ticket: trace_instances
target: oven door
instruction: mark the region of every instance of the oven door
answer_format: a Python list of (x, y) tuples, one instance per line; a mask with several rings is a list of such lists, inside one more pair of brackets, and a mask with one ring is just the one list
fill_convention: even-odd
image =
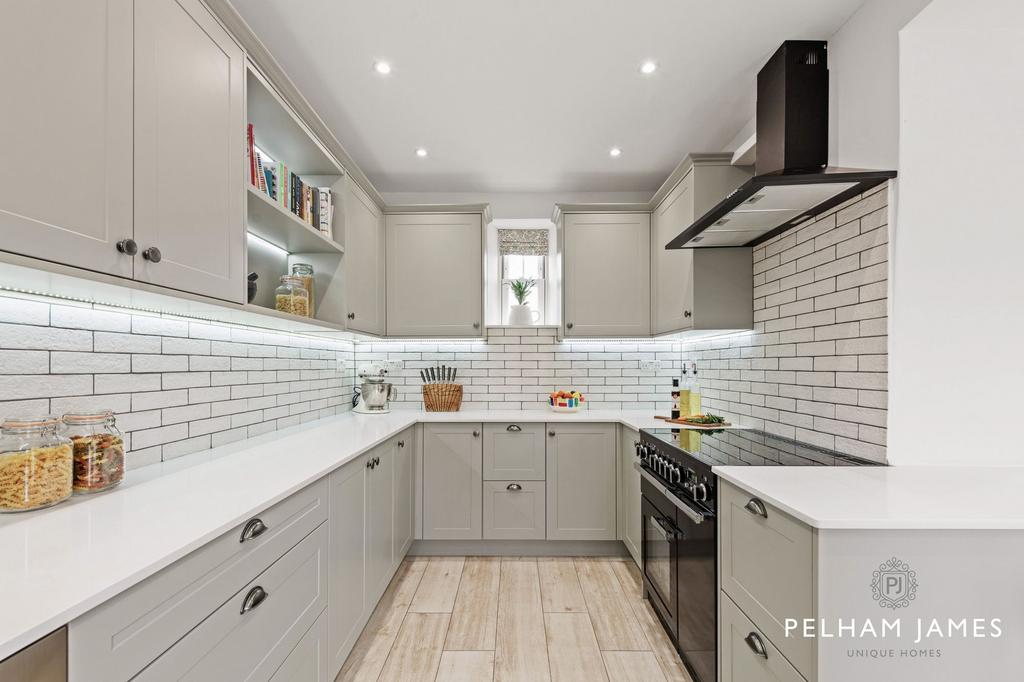
[(676, 638), (676, 642), (695, 682), (716, 682), (717, 606), (716, 549), (716, 517), (687, 505), (687, 509), (680, 508), (677, 519), (682, 539), (677, 545), (676, 578), (676, 592), (679, 605)]
[(649, 495), (649, 491), (645, 490), (642, 499), (642, 550), (644, 583), (651, 603), (674, 638), (677, 632), (678, 608), (677, 590), (678, 582), (678, 546), (681, 536), (672, 516), (664, 512), (664, 507), (672, 508), (662, 496), (655, 492)]

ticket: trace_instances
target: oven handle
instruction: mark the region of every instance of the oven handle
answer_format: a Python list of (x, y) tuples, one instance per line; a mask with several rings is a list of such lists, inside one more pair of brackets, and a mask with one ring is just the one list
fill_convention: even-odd
[(666, 525), (667, 519), (657, 516), (652, 515), (651, 517), (666, 535), (667, 539), (675, 541), (673, 540), (682, 539), (683, 533), (672, 525)]
[(702, 523), (707, 519), (707, 515), (699, 512), (671, 492), (652, 475), (641, 466), (640, 462), (634, 462), (633, 465), (640, 475), (652, 485), (670, 501), (675, 507), (681, 511), (692, 521), (696, 524)]

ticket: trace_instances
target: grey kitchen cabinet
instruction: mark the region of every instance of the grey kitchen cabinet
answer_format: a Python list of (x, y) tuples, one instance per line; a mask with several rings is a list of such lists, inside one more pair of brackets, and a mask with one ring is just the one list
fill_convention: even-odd
[(321, 614), (270, 679), (270, 682), (327, 682), (332, 679), (328, 671), (327, 622), (327, 617), (325, 613)]
[(328, 653), (331, 676), (339, 671), (359, 636), (365, 622), (364, 613), (373, 607), (366, 599), (366, 482), (369, 472), (367, 465), (371, 455), (367, 453), (329, 474), (329, 497), (330, 501), (329, 526), (328, 626)]
[(327, 526), (322, 524), (281, 558), (253, 579), (166, 652), (133, 679), (142, 681), (157, 680), (268, 679), (277, 670), (327, 606)]
[(206, 619), (214, 609), (228, 601), (250, 581), (274, 563), (328, 518), (328, 482), (322, 479), (265, 510), (154, 575), (72, 621), (68, 629), (68, 659), (69, 679), (73, 682), (99, 682), (114, 679), (127, 679), (138, 673)]
[(736, 605), (726, 594), (722, 593), (719, 599), (720, 609), (719, 636), (720, 656), (720, 682), (807, 682), (765, 635)]
[(547, 445), (546, 516), (548, 540), (616, 540), (616, 528), (616, 428), (615, 424), (569, 423), (549, 423)]
[(366, 571), (367, 603), (375, 603), (386, 588), (391, 575), (389, 570), (393, 563), (394, 515), (394, 483), (396, 440), (392, 437), (384, 445), (371, 451), (367, 469), (366, 526)]
[(389, 214), (386, 218), (386, 327), (388, 336), (404, 336), (477, 337), (483, 335), (483, 219), (481, 213), (426, 213), (422, 214)]
[(135, 260), (135, 280), (238, 303), (245, 302), (245, 109), (244, 96), (245, 56), (241, 48), (199, 0), (151, 0), (134, 4), (134, 237), (140, 253)]
[(5, 3), (0, 30), (0, 45), (8, 65), (0, 74), (0, 91), (6, 93), (0, 112), (0, 148), (4, 157), (0, 167), (0, 250), (129, 278), (133, 276), (133, 257), (117, 252), (116, 243), (133, 237), (132, 194), (132, 152), (133, 2), (129, 0), (40, 0)]
[(344, 195), (344, 225), (346, 254), (344, 272), (347, 309), (347, 327), (352, 330), (378, 335), (385, 334), (386, 297), (385, 230), (384, 215), (373, 201), (350, 177), (346, 177)]
[[(814, 679), (812, 673), (816, 668), (816, 643), (814, 638), (786, 637), (784, 623), (787, 618), (813, 620), (817, 612), (814, 539), (812, 529), (800, 521), (726, 481), (722, 481), (719, 490), (720, 585), (723, 592), (737, 606), (755, 623), (760, 636), (771, 643), (808, 679)], [(723, 638), (729, 636), (724, 629), (719, 632)], [(737, 680), (749, 679), (741, 675)]]
[(752, 255), (748, 249), (664, 249), (665, 245), (751, 176), (750, 169), (731, 165), (731, 154), (695, 154), (687, 157), (655, 196), (651, 230), (652, 332), (658, 334), (695, 329), (752, 329), (753, 318), (752, 279)]
[(649, 213), (571, 213), (564, 216), (562, 229), (563, 259), (563, 332), (566, 337), (649, 336), (651, 332), (650, 317), (650, 217)]
[(522, 480), (541, 481), (545, 480), (546, 460), (545, 425), (541, 423), (489, 423), (483, 425), (483, 474), (485, 480)]
[(619, 425), (618, 472), (619, 493), (617, 505), (619, 536), (637, 565), (641, 564), (642, 521), (641, 508), (641, 491), (640, 474), (633, 466), (637, 459), (635, 453), (635, 442), (639, 440), (639, 432), (623, 425)]
[(541, 481), (522, 480), (510, 481), (489, 481), (483, 481), (483, 538), (489, 540), (543, 540), (546, 535), (546, 506), (545, 483)]
[(415, 490), (415, 447), (414, 428), (408, 428), (394, 439), (394, 511), (393, 556), (396, 564), (406, 555), (413, 541), (415, 528), (414, 504), (416, 499)]
[(422, 497), (423, 539), (460, 540), (482, 538), (482, 441), (480, 424), (456, 424), (428, 423), (423, 426), (423, 452)]

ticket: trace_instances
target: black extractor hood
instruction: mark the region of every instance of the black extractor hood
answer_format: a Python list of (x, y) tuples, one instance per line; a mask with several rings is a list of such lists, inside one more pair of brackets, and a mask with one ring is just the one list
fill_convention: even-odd
[(757, 86), (755, 175), (725, 198), (666, 245), (666, 249), (755, 246), (803, 223), (839, 204), (895, 177), (896, 170), (871, 170), (828, 167), (828, 92), (827, 43), (823, 41), (786, 41), (758, 73)]

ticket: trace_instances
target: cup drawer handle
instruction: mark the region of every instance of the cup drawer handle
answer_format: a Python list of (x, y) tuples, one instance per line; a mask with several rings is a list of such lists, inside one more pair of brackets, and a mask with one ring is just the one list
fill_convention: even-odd
[(754, 654), (762, 658), (766, 659), (768, 658), (767, 651), (762, 639), (760, 637), (756, 632), (750, 632), (744, 639), (750, 649), (752, 650)]
[(518, 425), (514, 424), (512, 424), (507, 427), (507, 431), (510, 432), (521, 432), (522, 428)]
[(765, 504), (759, 499), (755, 497), (750, 499), (744, 506), (745, 509), (752, 514), (767, 518), (767, 510)]
[(520, 491), (522, 490), (522, 486), (520, 484), (516, 483), (511, 483), (507, 485), (506, 489), (513, 492)]
[(240, 539), (240, 544), (260, 536), (268, 530), (268, 528), (260, 518), (253, 518), (247, 522), (242, 531)]
[(269, 597), (269, 593), (260, 586), (255, 586), (249, 591), (244, 599), (240, 612), (241, 616), (253, 610), (265, 601)]

